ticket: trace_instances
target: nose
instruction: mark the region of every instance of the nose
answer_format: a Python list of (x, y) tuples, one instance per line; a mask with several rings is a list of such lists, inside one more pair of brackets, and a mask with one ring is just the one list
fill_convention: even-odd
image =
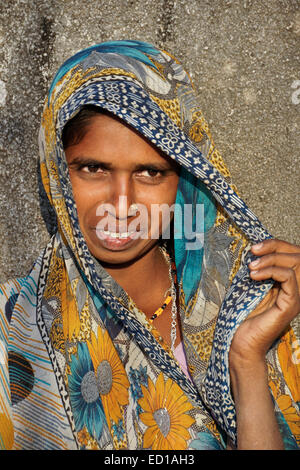
[(127, 174), (123, 174), (119, 175), (116, 175), (113, 179), (111, 186), (110, 194), (110, 198), (109, 202), (114, 208), (114, 214), (117, 220), (122, 220), (126, 219), (132, 215), (132, 210), (130, 210), (130, 206), (134, 203), (134, 191), (133, 182)]

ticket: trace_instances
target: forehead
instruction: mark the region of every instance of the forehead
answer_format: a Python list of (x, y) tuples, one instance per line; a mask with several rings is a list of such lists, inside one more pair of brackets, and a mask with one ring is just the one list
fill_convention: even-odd
[(133, 162), (138, 163), (164, 163), (169, 166), (176, 165), (175, 162), (149, 142), (135, 130), (118, 118), (104, 114), (100, 114), (91, 117), (85, 125), (85, 131), (83, 136), (78, 143), (67, 148), (65, 152), (68, 160), (73, 157), (92, 158), (96, 158), (106, 162), (125, 163)]

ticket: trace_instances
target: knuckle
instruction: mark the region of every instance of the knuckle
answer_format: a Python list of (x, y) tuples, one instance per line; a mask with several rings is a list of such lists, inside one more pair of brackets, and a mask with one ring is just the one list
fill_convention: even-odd
[(294, 269), (292, 268), (286, 268), (288, 278), (290, 279), (294, 279), (296, 278)]
[(295, 267), (296, 269), (300, 269), (300, 253), (296, 253), (294, 256)]
[(295, 316), (298, 316), (300, 313), (300, 301), (299, 299), (297, 303), (296, 301), (295, 308)]

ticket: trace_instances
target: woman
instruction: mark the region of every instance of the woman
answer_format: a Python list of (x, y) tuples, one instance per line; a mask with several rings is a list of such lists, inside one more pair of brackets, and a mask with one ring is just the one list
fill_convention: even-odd
[(272, 238), (239, 197), (231, 182), (229, 173), (213, 143), (206, 123), (199, 109), (189, 77), (175, 58), (148, 44), (136, 41), (120, 41), (100, 44), (80, 52), (63, 64), (53, 81), (45, 104), (40, 135), (41, 173), (44, 186), (57, 219), (57, 231), (26, 278), (12, 280), (1, 286), (1, 328), (3, 355), (1, 375), (0, 442), (5, 449), (144, 449), (161, 450), (247, 448), (273, 449), (296, 448), (300, 441), (298, 345), (294, 330), (289, 326), (300, 310), (299, 292), (300, 248)]

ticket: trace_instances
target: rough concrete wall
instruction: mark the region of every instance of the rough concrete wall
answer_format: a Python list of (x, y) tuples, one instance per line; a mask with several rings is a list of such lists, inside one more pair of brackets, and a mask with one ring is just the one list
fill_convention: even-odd
[(40, 212), (36, 166), (38, 153), (37, 138), (41, 109), (47, 88), (57, 68), (67, 57), (83, 47), (107, 40), (131, 38), (149, 41), (168, 50), (181, 59), (190, 72), (198, 90), (203, 111), (210, 124), (215, 141), (231, 170), (235, 181), (244, 199), (274, 235), (296, 243), (300, 242), (299, 219), (300, 65), (300, 4), (298, 0), (243, 0), (239, 1), (221, 0), (64, 0), (0, 0), (0, 223), (0, 282), (12, 276), (25, 274), (48, 239), (46, 227)]

